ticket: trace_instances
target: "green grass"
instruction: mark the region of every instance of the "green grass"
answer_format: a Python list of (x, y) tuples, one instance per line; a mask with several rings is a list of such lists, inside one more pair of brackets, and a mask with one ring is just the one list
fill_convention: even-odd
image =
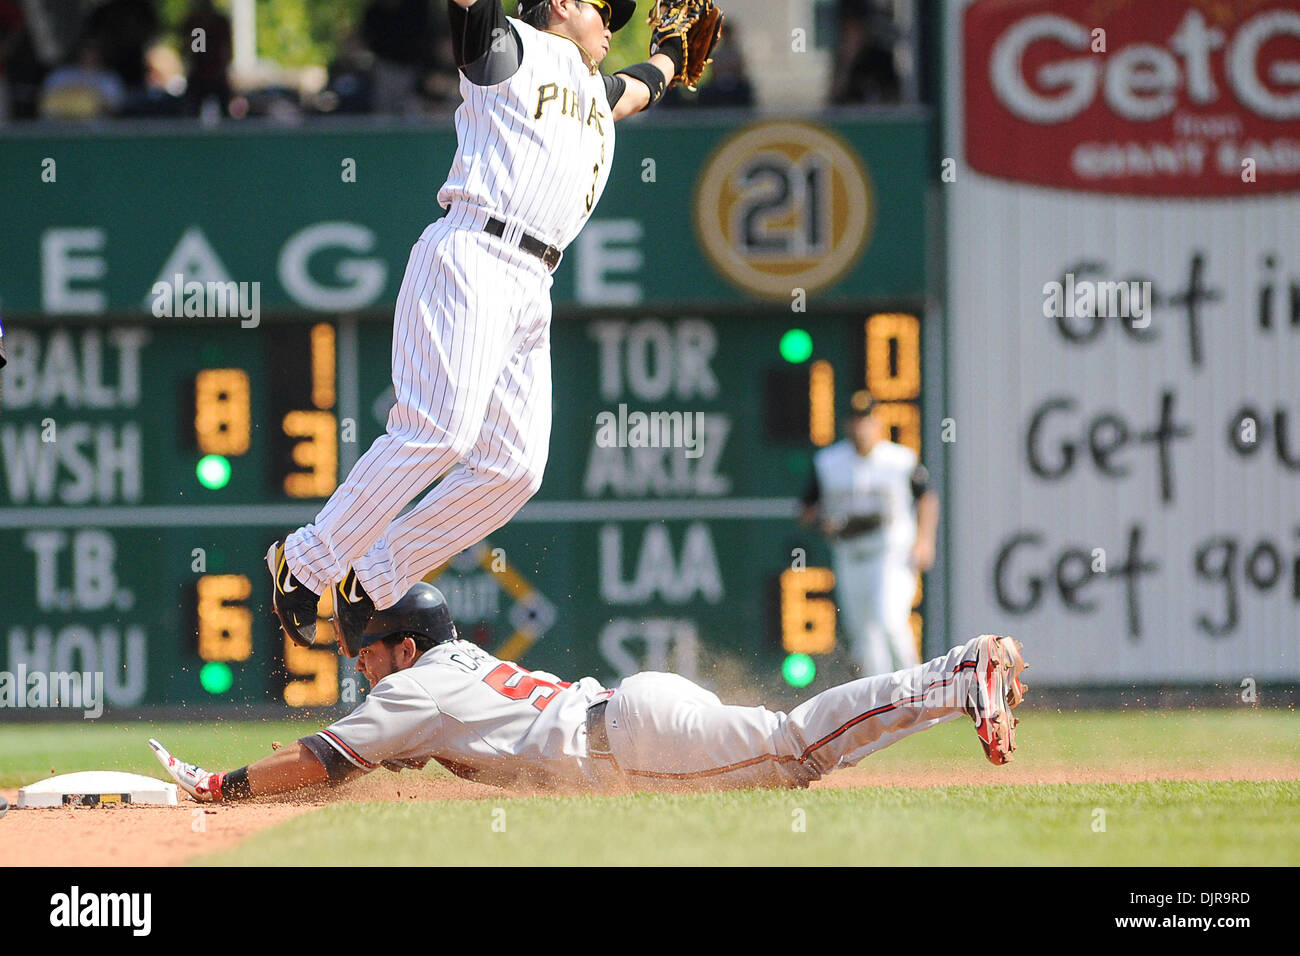
[[(1092, 711), (1063, 713), (1022, 709), (1015, 712), (1023, 718), (1017, 730), (1016, 770), (1038, 768), (1045, 770), (1069, 768), (1108, 774), (1144, 768), (1154, 771), (1211, 772), (1247, 766), (1271, 766), (1300, 770), (1300, 715), (1286, 710), (1243, 709), (1239, 711), (1210, 710)], [(973, 743), (969, 722), (956, 721), (911, 737), (868, 758), (858, 766), (863, 771), (941, 769), (967, 764)], [(999, 769), (983, 763), (988, 781), (998, 782)]]
[[(669, 796), (497, 799), (443, 802), (339, 803), (299, 816), (200, 862), (223, 864), (562, 864), (799, 864), (1300, 865), (1300, 780), (1260, 783), (1166, 781), (1126, 784), (1004, 785), (1009, 775), (984, 763), (967, 722), (954, 722), (909, 738), (836, 776), (851, 783), (854, 775), (888, 780), (893, 775), (966, 770), (979, 785), (917, 788), (865, 787), (798, 792), (754, 792)], [(1291, 777), (1300, 772), (1299, 716), (1284, 710), (1085, 712), (1024, 711), (1014, 772), (1022, 782), (1037, 773), (1146, 771), (1151, 776), (1270, 769)], [(56, 772), (114, 768), (162, 776), (144, 741), (155, 735), (177, 755), (216, 770), (242, 765), (268, 752), (271, 740), (290, 741), (318, 729), (319, 723), (254, 722), (33, 724), (0, 726), (0, 787), (13, 788)], [(497, 808), (504, 811), (505, 832), (492, 829)], [(804, 811), (805, 832), (794, 832), (795, 810)], [(1098, 809), (1105, 811), (1105, 832), (1094, 832)]]
[[(1061, 713), (1025, 710), (1017, 735), (1019, 750), (1014, 768), (1051, 770), (1066, 767), (1103, 773), (1145, 767), (1153, 771), (1198, 772), (1253, 765), (1300, 768), (1300, 715), (1284, 710), (1112, 712)], [(200, 724), (139, 721), (130, 723), (0, 724), (0, 788), (15, 788), (51, 774), (107, 768), (162, 776), (145, 741), (156, 736), (173, 754), (211, 769), (230, 769), (269, 753), (272, 739), (287, 743), (321, 728), (320, 722), (213, 721)], [(909, 738), (868, 758), (858, 769), (869, 772), (945, 770), (957, 767), (979, 769), (989, 782), (998, 783), (1000, 770), (971, 757), (979, 752), (967, 721), (956, 721)]]
[[(1300, 861), (1300, 782), (1264, 783), (1172, 783), (1022, 787), (870, 788), (789, 793), (756, 791), (702, 795), (334, 805), (256, 835), (235, 849), (199, 861), (219, 865), (460, 865), (975, 865), (1294, 865)], [(1098, 810), (1104, 811), (1105, 832), (1094, 831)], [(796, 810), (804, 813), (805, 831), (795, 832)]]
[(271, 741), (287, 743), (320, 729), (320, 722), (214, 721), (199, 723), (161, 723), (145, 721), (126, 723), (85, 722), (46, 724), (12, 724), (0, 727), (0, 788), (12, 789), (57, 774), (86, 770), (113, 770), (140, 773), (162, 779), (165, 775), (147, 744), (149, 737), (157, 738), (173, 754), (212, 769), (228, 769), (243, 765), (271, 752)]

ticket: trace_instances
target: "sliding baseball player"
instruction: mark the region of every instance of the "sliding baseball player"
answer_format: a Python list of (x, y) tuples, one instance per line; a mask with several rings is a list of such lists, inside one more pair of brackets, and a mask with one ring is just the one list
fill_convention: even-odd
[(964, 715), (971, 718), (988, 760), (1001, 766), (1013, 757), (1016, 720), (1011, 714), (1027, 690), (1019, 678), (1025, 667), (1017, 641), (986, 634), (916, 667), (862, 679), (827, 690), (785, 714), (760, 707), (725, 706), (716, 695), (673, 673), (639, 673), (611, 691), (589, 677), (572, 682), (492, 657), (476, 645), (459, 639), (443, 595), (431, 585), (419, 582), (397, 605), (373, 615), (361, 638), (357, 669), (372, 686), (362, 704), (338, 722), (246, 767), (221, 774), (176, 759), (155, 739), (149, 743), (175, 782), (198, 801), (222, 801), (290, 792), (313, 786), (336, 786), (377, 768), (420, 768), (434, 760), (461, 778), (502, 787), (587, 792), (669, 789), (802, 788), (837, 768), (848, 767), (908, 735)]
[[(397, 602), (413, 583), (506, 523), (541, 486), (551, 427), (550, 288), (563, 251), (584, 227), (604, 192), (614, 153), (616, 122), (655, 103), (674, 81), (694, 79), (718, 36), (709, 32), (703, 62), (691, 34), (721, 29), (720, 15), (709, 0), (678, 0), (656, 14), (651, 57), (607, 77), (599, 71), (613, 33), (628, 23), (636, 0), (519, 0), (520, 19), (505, 16), (500, 0), (449, 0), (450, 23), (463, 100), (454, 117), (459, 144), (448, 176), (436, 196), (447, 214), (427, 227), (413, 248), (396, 302), (391, 372), (396, 400), (383, 435), (362, 456), (313, 521), (269, 548), (274, 609), (288, 637), (305, 646), (314, 643), (319, 598), (332, 587), (336, 630), (351, 655), (370, 615)], [(398, 517), (404, 506), (436, 481), (416, 506)]]

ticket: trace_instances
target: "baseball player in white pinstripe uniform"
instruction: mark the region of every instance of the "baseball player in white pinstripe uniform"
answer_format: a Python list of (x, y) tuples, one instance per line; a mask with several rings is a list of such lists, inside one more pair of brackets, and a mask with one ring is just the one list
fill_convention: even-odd
[[(681, 41), (664, 45), (648, 60), (606, 77), (598, 71), (612, 36), (635, 11), (635, 0), (520, 0), (521, 19), (506, 17), (499, 0), (448, 0), (463, 101), (454, 116), (459, 145), (449, 174), (437, 197), (448, 214), (427, 227), (412, 250), (396, 304), (391, 370), (396, 398), (384, 433), (358, 461), (314, 520), (271, 547), (266, 559), (274, 581), (274, 608), (287, 634), (301, 645), (314, 643), (318, 597), (332, 587), (336, 626), (343, 648), (355, 656), (357, 637), (374, 611), (390, 606), (427, 573), (506, 523), (541, 486), (551, 429), (550, 288), (562, 251), (586, 224), (606, 185), (614, 150), (614, 122), (657, 101), (681, 67)], [(441, 479), (410, 512), (398, 514), (419, 492)]]
[(716, 695), (676, 674), (644, 673), (628, 677), (613, 691), (589, 677), (573, 682), (496, 659), (474, 644), (459, 639), (443, 595), (421, 581), (394, 607), (376, 612), (361, 635), (357, 669), (372, 685), (366, 699), (348, 716), (251, 765), (228, 772), (210, 772), (171, 756), (157, 740), (149, 743), (174, 780), (197, 800), (218, 801), (288, 792), (314, 785), (336, 785), (381, 766), (393, 770), (424, 767), (432, 759), (464, 779), (500, 786), (602, 792), (667, 789), (800, 788), (916, 732), (965, 715), (971, 717), (987, 758), (997, 766), (1009, 762), (1015, 749), (1013, 710), (1025, 696), (1020, 676), (1025, 666), (1018, 643), (1006, 637), (983, 635), (925, 664), (832, 687), (784, 714), (761, 707), (725, 706)]
[(841, 623), (850, 640), (853, 654), (865, 674), (877, 674), (917, 665), (919, 658), (909, 618), (919, 573), (929, 569), (934, 559), (939, 504), (936, 491), (929, 487), (929, 475), (912, 449), (886, 439), (887, 431), (868, 392), (860, 391), (851, 396), (848, 423), (849, 436), (814, 455), (812, 479), (803, 499), (805, 522), (820, 527), (830, 540)]

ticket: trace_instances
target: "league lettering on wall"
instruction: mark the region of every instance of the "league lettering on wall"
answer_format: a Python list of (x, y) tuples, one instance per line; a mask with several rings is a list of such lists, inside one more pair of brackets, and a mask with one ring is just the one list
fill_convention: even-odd
[(978, 0), (949, 5), (946, 155), (955, 160), (947, 190), (951, 412), (959, 434), (949, 449), (952, 624), (1008, 632), (1034, 642), (1038, 683), (1219, 682), (1300, 677), (1300, 248), (1300, 11), (1283, 2), (1033, 0), (1015, 4)]

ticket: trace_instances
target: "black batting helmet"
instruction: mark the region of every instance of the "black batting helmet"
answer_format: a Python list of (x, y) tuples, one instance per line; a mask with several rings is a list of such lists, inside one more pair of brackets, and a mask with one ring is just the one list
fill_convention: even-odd
[(385, 638), (408, 635), (423, 635), (436, 644), (458, 639), (458, 635), (445, 596), (435, 587), (423, 581), (415, 585), (392, 607), (375, 611), (355, 647), (344, 646), (345, 652), (351, 657), (357, 656), (361, 649)]

